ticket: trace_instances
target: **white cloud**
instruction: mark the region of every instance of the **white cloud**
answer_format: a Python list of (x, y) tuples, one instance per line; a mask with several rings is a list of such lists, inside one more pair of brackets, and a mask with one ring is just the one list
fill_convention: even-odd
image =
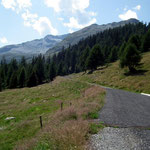
[(132, 9), (139, 10), (141, 9), (141, 5), (138, 5)]
[(131, 11), (133, 10), (129, 10), (123, 14), (120, 14), (119, 17), (121, 20), (127, 20), (131, 18), (139, 19), (138, 18), (138, 17), (136, 13), (137, 12)]
[(57, 29), (55, 29), (52, 25), (50, 20), (48, 19), (50, 18), (44, 17), (40, 17), (36, 14), (32, 14), (27, 10), (26, 12), (22, 14), (22, 18), (24, 19), (24, 25), (28, 27), (31, 27), (39, 33), (40, 35), (49, 34), (57, 35), (58, 33)]
[(7, 44), (8, 42), (8, 41), (6, 37), (2, 37), (1, 39), (0, 37), (0, 42), (3, 44)]
[(26, 9), (32, 6), (31, 0), (2, 0), (1, 4), (5, 7), (3, 8), (15, 10), (17, 13), (22, 10)]
[(64, 21), (64, 18), (61, 17), (57, 19), (60, 21)]
[(32, 27), (40, 33), (40, 35), (42, 35), (46, 33), (52, 34), (53, 35), (57, 35), (58, 33), (57, 29), (55, 29), (52, 25), (50, 20), (46, 17), (38, 17), (40, 18), (36, 21), (35, 22), (32, 26), (34, 26)]
[(72, 0), (72, 9), (77, 10), (83, 11), (85, 9), (89, 7), (89, 0)]
[(59, 7), (61, 0), (45, 0), (45, 5), (46, 3), (47, 7), (51, 7), (52, 8), (57, 12), (61, 11), (60, 10), (60, 5)]
[(79, 24), (79, 23), (77, 19), (73, 17), (71, 17), (69, 23), (64, 23), (64, 26), (69, 27), (67, 28), (71, 28), (69, 30), (71, 31), (73, 29), (80, 29), (90, 25), (96, 23), (96, 19), (95, 18), (91, 20), (89, 20), (91, 21), (86, 24)]
[(16, 4), (15, 0), (2, 0), (1, 4), (7, 9), (10, 9), (15, 10)]
[(30, 0), (17, 0), (17, 2), (19, 9), (21, 9), (28, 8), (32, 6), (32, 4)]
[(90, 6), (89, 5), (90, 0), (44, 0), (47, 7), (49, 7), (53, 8), (55, 12), (65, 11), (69, 11), (73, 12), (78, 11), (82, 11)]
[[(87, 11), (86, 8), (88, 8), (90, 5), (90, 0), (44, 0), (47, 7), (53, 8), (55, 12), (60, 14), (63, 15), (67, 16), (69, 20), (69, 22), (65, 23), (63, 23), (64, 26), (69, 28), (69, 32), (73, 30), (74, 29), (80, 29), (91, 24), (96, 22), (96, 18), (94, 17), (98, 14), (92, 11)], [(58, 19), (62, 21), (64, 20), (60, 18), (59, 18)]]
[(69, 33), (73, 33), (74, 31), (71, 29), (69, 29)]
[(89, 16), (97, 16), (97, 13), (95, 12), (89, 12)]

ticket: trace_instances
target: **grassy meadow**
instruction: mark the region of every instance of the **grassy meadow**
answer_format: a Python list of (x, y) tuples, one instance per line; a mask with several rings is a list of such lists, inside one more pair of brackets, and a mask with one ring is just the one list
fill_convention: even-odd
[[(0, 150), (9, 150), (14, 149), (23, 150), (28, 149), (39, 150), (54, 149), (60, 150), (81, 149), (85, 148), (86, 143), (90, 132), (93, 132), (95, 129), (90, 128), (91, 125), (89, 120), (98, 118), (98, 112), (104, 103), (105, 90), (97, 86), (93, 86), (89, 84), (83, 82), (71, 80), (66, 78), (57, 77), (52, 83), (44, 84), (36, 87), (30, 88), (26, 88), (10, 90), (6, 90), (0, 93)], [(39, 116), (42, 116), (43, 120), (43, 127), (44, 128), (40, 129), (40, 125)], [(64, 106), (62, 111), (60, 110), (60, 106), (63, 101)], [(8, 117), (16, 117), (12, 120), (4, 120)]]
[(83, 73), (75, 74), (75, 77), (80, 81), (84, 81), (110, 87), (127, 90), (135, 92), (140, 92), (149, 93), (150, 95), (150, 52), (146, 53), (145, 53), (142, 55), (141, 66), (137, 67), (137, 73), (135, 74), (129, 74), (128, 72), (128, 68), (122, 69), (119, 66), (119, 61), (112, 63), (107, 66), (102, 67), (97, 70), (92, 73), (94, 74), (85, 74)]

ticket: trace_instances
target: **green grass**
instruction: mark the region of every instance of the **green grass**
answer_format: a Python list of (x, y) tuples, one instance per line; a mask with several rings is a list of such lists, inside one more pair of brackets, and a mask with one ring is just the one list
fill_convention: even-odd
[[(37, 87), (31, 88), (27, 88), (11, 90), (7, 90), (0, 93), (0, 127), (4, 127), (6, 129), (1, 130), (0, 133), (0, 150), (14, 149), (13, 148), (18, 141), (25, 139), (29, 139), (32, 137), (39, 131), (40, 127), (39, 120), (39, 116), (42, 115), (44, 124), (46, 124), (47, 120), (47, 118), (59, 109), (60, 109), (60, 101), (64, 101), (64, 108), (65, 106), (70, 104), (68, 102), (81, 97), (82, 93), (82, 91), (89, 87), (89, 85), (85, 83), (86, 84), (82, 83), (63, 79), (58, 79), (56, 83), (50, 84), (45, 84)], [(6, 117), (14, 117), (17, 119), (6, 121)]]
[(90, 128), (89, 133), (92, 134), (97, 134), (100, 130), (104, 128), (106, 126), (104, 124), (100, 122), (99, 124), (93, 123), (90, 125)]
[(108, 65), (109, 66), (98, 68), (100, 69), (95, 71), (91, 74), (84, 74), (83, 76), (83, 73), (75, 74), (74, 76), (79, 79), (76, 79), (80, 81), (85, 81), (90, 83), (94, 83), (105, 86), (115, 88), (127, 90), (140, 93), (144, 92), (145, 93), (150, 93), (150, 52), (146, 53), (144, 53), (142, 57), (143, 57), (141, 63), (142, 65), (138, 67), (137, 66), (137, 70), (141, 70), (136, 74), (132, 75), (128, 75), (128, 68), (122, 69), (119, 67), (119, 61), (116, 62)]
[[(4, 128), (0, 132), (0, 150), (10, 150), (17, 146), (15, 145), (20, 145), (23, 143), (28, 146), (28, 143), (41, 134), (39, 116), (42, 116), (44, 129), (56, 113), (60, 111), (60, 105), (62, 101), (64, 104), (63, 113), (59, 116), (56, 115), (56, 119), (52, 120), (58, 120), (59, 124), (62, 124), (71, 120), (78, 122), (79, 116), (87, 116), (87, 113), (89, 118), (97, 118), (97, 111), (103, 106), (104, 102), (104, 97), (105, 93), (104, 90), (98, 89), (98, 92), (93, 95), (84, 95), (88, 89), (93, 89), (93, 87), (86, 83), (74, 80), (71, 80), (64, 78), (59, 77), (52, 83), (42, 85), (32, 88), (26, 88), (10, 90), (6, 90), (0, 93), (0, 128)], [(42, 140), (38, 139), (37, 145), (31, 149), (38, 150), (42, 150), (51, 149), (54, 145), (46, 140)], [(75, 123), (75, 128), (78, 128), (79, 124), (84, 127), (88, 126), (87, 124), (83, 126), (84, 121), (80, 123)], [(5, 121), (6, 117), (15, 117), (14, 120)], [(56, 125), (54, 129), (60, 126)], [(69, 129), (70, 131), (75, 130), (74, 129)], [(69, 107), (73, 108), (70, 110), (66, 110), (71, 108)], [(84, 134), (86, 133), (87, 127)], [(83, 135), (83, 140), (85, 138)], [(72, 106), (69, 104), (72, 103)]]

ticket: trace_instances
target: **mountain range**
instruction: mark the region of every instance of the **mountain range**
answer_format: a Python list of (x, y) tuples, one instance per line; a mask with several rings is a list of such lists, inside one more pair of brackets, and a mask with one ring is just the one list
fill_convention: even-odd
[(94, 24), (80, 30), (71, 34), (70, 34), (59, 43), (57, 44), (53, 47), (49, 49), (46, 53), (46, 55), (50, 55), (54, 53), (54, 52), (58, 52), (62, 50), (63, 48), (67, 48), (70, 46), (68, 45), (73, 45), (77, 44), (80, 40), (84, 39), (89, 36), (91, 36), (97, 33), (102, 32), (105, 30), (110, 29), (117, 28), (115, 27), (123, 26), (130, 23), (131, 24), (135, 24), (140, 22), (136, 19), (130, 19), (128, 20), (119, 22), (115, 22), (107, 24), (101, 25)]
[(62, 41), (67, 35), (68, 37), (67, 33), (66, 35), (62, 35), (58, 36), (48, 35), (41, 39), (36, 39), (32, 41), (30, 41), (15, 45), (11, 45), (5, 46), (1, 48), (0, 49), (0, 58), (1, 60), (4, 55), (7, 61), (8, 59), (8, 61), (12, 59), (12, 58), (16, 58), (18, 60), (23, 56), (25, 56), (25, 58), (29, 59), (33, 57), (33, 56), (37, 56), (39, 54), (45, 54), (48, 49), (53, 47), (58, 43)]
[(91, 36), (97, 33), (102, 32), (105, 30), (110, 29), (117, 28), (115, 27), (123, 26), (130, 23), (130, 24), (134, 24), (139, 23), (139, 21), (135, 19), (130, 19), (128, 20), (119, 22), (115, 22), (107, 24), (101, 25), (94, 24), (84, 28), (78, 31), (71, 34), (67, 34), (58, 36), (48, 35), (41, 39), (37, 39), (35, 40), (22, 43), (21, 44), (4, 46), (5, 47), (0, 48), (0, 61), (4, 55), (7, 61), (11, 60), (9, 59), (15, 58), (18, 60), (23, 56), (28, 59), (31, 59), (31, 57), (36, 56), (41, 53), (41, 54), (45, 54), (46, 56), (51, 55), (60, 51), (64, 48), (66, 48), (70, 46), (68, 45), (73, 45), (78, 43), (80, 40), (84, 39), (89, 36)]

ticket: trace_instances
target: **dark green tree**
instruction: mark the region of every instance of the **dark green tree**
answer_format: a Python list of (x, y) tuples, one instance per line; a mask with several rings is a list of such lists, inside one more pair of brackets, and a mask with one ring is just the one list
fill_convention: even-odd
[(147, 33), (145, 35), (143, 40), (142, 47), (143, 52), (145, 52), (150, 51), (150, 28)]
[(82, 71), (86, 71), (87, 67), (86, 69), (86, 59), (88, 58), (90, 51), (89, 45), (88, 47), (87, 45), (86, 49), (84, 49), (80, 57), (80, 64)]
[(110, 54), (108, 58), (108, 62), (115, 62), (118, 58), (118, 49), (115, 45), (112, 49)]
[(98, 44), (94, 46), (90, 52), (89, 56), (86, 61), (86, 65), (87, 69), (90, 69), (92, 71), (97, 69), (97, 67), (104, 64), (103, 54), (102, 54), (100, 46)]
[(137, 66), (138, 66), (141, 59), (141, 57), (140, 52), (139, 52), (134, 44), (130, 44), (130, 42), (125, 49), (123, 54), (120, 60), (120, 64), (121, 68), (128, 67), (130, 72), (134, 73), (136, 65)]
[(43, 59), (42, 55), (39, 55), (37, 58), (37, 60), (34, 66), (34, 71), (36, 72), (38, 79), (39, 84), (41, 84), (45, 78), (44, 69), (44, 63), (45, 65), (44, 61), (44, 57)]
[(32, 71), (32, 72), (27, 81), (27, 87), (33, 87), (38, 85), (38, 79), (35, 71)]
[(22, 56), (20, 63), (21, 67), (26, 67), (26, 64), (27, 66), (26, 60), (24, 56)]
[(12, 89), (17, 88), (17, 82), (18, 84), (17, 75), (16, 71), (14, 72), (13, 73), (10, 79), (9, 88)]
[(23, 66), (19, 74), (18, 81), (18, 85), (21, 89), (22, 88), (25, 86), (26, 82), (26, 75), (25, 68)]
[(63, 66), (61, 62), (58, 66), (57, 71), (57, 75), (62, 76), (63, 74)]
[(139, 35), (135, 34), (131, 36), (128, 42), (135, 45), (136, 46), (138, 51), (140, 51), (141, 43), (141, 41)]
[(17, 60), (13, 58), (10, 63), (11, 68), (12, 66), (13, 71), (17, 71), (18, 67), (18, 65)]
[(119, 49), (118, 56), (120, 59), (122, 55), (123, 54), (127, 44), (128, 43), (124, 42), (123, 43)]
[(54, 81), (53, 80), (56, 76), (56, 68), (54, 62), (52, 62), (50, 66), (49, 73), (49, 77), (50, 81)]
[(0, 78), (0, 93), (2, 90), (2, 84), (1, 75)]

